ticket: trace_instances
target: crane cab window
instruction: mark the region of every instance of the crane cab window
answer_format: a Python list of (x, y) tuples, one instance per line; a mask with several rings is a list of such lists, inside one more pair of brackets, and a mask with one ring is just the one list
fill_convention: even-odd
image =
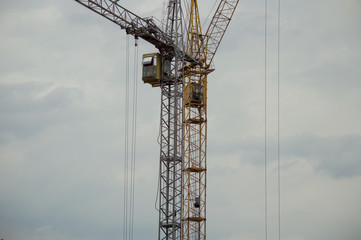
[(159, 85), (160, 80), (161, 76), (161, 58), (159, 53), (152, 53), (150, 54), (144, 54), (142, 63), (143, 67), (142, 79), (144, 83), (148, 83), (152, 85), (152, 86), (156, 86)]
[(201, 86), (199, 85), (193, 85), (192, 94), (192, 101), (199, 103), (203, 102), (202, 101), (203, 94), (203, 90)]
[(194, 105), (198, 105), (202, 103), (203, 97), (203, 89), (201, 85), (199, 84), (191, 83), (187, 85), (185, 89), (185, 100), (186, 104)]
[(146, 66), (153, 65), (153, 58), (156, 58), (156, 56), (152, 57), (153, 56), (144, 56), (143, 61), (143, 65)]

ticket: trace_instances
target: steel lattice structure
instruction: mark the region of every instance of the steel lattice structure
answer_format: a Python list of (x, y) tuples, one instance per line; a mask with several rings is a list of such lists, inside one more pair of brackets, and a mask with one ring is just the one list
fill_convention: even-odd
[(239, 1), (240, 0), (221, 0), (214, 15), (205, 35), (206, 39), (204, 48), (206, 56), (206, 60), (205, 64), (206, 68), (209, 68), (217, 51), (219, 46), (226, 31), (232, 18)]
[[(158, 82), (151, 82), (152, 86), (161, 87), (161, 131), (159, 181), (159, 221), (158, 240), (174, 240), (183, 239), (206, 240), (206, 199), (207, 163), (207, 76), (215, 69), (211, 69), (212, 61), (237, 6), (239, 0), (221, 0), (209, 26), (205, 34), (202, 34), (197, 0), (190, 0), (190, 12), (187, 37), (182, 35), (183, 31), (181, 0), (168, 0), (166, 27), (164, 31), (159, 28), (151, 18), (142, 18), (121, 6), (114, 0), (74, 0), (84, 6), (125, 29), (127, 33), (143, 39), (155, 46), (159, 50), (162, 61), (162, 72)], [(183, 46), (185, 37), (187, 45)]]
[(184, 59), (182, 27), (182, 14), (179, 0), (169, 1), (167, 17), (166, 34), (171, 37), (172, 41), (180, 50), (172, 52), (162, 52), (164, 66), (170, 61), (171, 69), (170, 74), (164, 74), (160, 83), (161, 93), (161, 143), (159, 181), (159, 228), (158, 239), (180, 239), (181, 235), (181, 204), (182, 164), (181, 166), (183, 155), (182, 142), (183, 90), (183, 69)]
[[(184, 145), (183, 172), (183, 206), (182, 210), (183, 226), (183, 235), (182, 239), (194, 239), (201, 240), (206, 239), (206, 173), (207, 169), (206, 158), (207, 110), (206, 106), (207, 92), (207, 72), (202, 65), (192, 66), (190, 63), (185, 69), (185, 73), (184, 84), (185, 88), (184, 103), (184, 135), (183, 139)], [(196, 1), (192, 0), (188, 27), (187, 46), (186, 51), (193, 57), (200, 60), (202, 64), (205, 62), (204, 47), (204, 37), (202, 34), (198, 6)], [(200, 93), (198, 99), (196, 94), (197, 88)]]
[(192, 57), (200, 60), (200, 64), (195, 66), (191, 64), (185, 65), (185, 73), (184, 84), (185, 88), (184, 101), (184, 135), (183, 140), (184, 144), (183, 173), (183, 206), (182, 210), (183, 228), (183, 234), (182, 239), (189, 239), (206, 240), (206, 197), (207, 175), (207, 75), (214, 70), (210, 68), (214, 56), (228, 26), (239, 0), (229, 1), (222, 0), (219, 5), (206, 33), (203, 36), (201, 27), (198, 6), (196, 0), (191, 0), (191, 9), (188, 28), (187, 45), (186, 51)]

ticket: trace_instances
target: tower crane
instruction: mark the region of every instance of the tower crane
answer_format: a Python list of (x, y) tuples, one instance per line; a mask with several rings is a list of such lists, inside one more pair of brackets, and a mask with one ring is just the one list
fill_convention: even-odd
[[(144, 54), (142, 62), (143, 68), (142, 78), (143, 82), (161, 89), (161, 112), (159, 186), (159, 217), (158, 240), (194, 239), (201, 240), (206, 240), (206, 209), (207, 143), (207, 75), (215, 70), (212, 66), (212, 61), (240, 0), (221, 0), (205, 34), (202, 31), (197, 0), (190, 0), (189, 23), (183, 22), (181, 0), (168, 0), (165, 29), (160, 29), (151, 18), (143, 18), (123, 7), (115, 0), (74, 0), (79, 3), (118, 25), (128, 33), (137, 38), (141, 38), (158, 48), (159, 53)], [(187, 25), (187, 35), (183, 37), (183, 29)]]

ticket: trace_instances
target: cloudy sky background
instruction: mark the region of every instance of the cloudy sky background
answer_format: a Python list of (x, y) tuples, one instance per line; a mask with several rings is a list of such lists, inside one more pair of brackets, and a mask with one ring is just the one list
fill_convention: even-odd
[[(126, 34), (115, 25), (73, 1), (38, 0), (20, 1), (0, 1), (0, 238), (16, 240), (80, 240), (121, 239), (122, 235), (125, 71)], [(361, 0), (298, 0), (282, 1), (280, 105), (281, 159), (281, 238), (287, 240), (357, 240), (361, 237)], [(212, 240), (264, 240), (264, 99), (264, 1), (243, 0), (240, 4), (215, 59), (216, 71), (209, 76), (207, 239)], [(159, 149), (157, 142), (159, 119), (160, 91), (142, 83), (139, 78), (135, 229), (135, 239), (156, 239), (158, 215), (154, 207), (157, 185)], [(268, 189), (268, 227), (269, 239), (277, 239), (277, 37), (277, 0), (269, 0), (267, 89)], [(122, 5), (142, 16), (161, 16), (162, 0), (143, 0), (139, 1), (122, 1)], [(202, 18), (206, 18), (213, 2), (199, 1)], [(156, 51), (148, 43), (140, 41), (139, 54)]]

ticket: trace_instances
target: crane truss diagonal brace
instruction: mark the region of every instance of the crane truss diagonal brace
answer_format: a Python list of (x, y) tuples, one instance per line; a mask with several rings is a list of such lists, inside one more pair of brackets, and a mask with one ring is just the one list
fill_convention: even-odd
[(165, 53), (161, 51), (163, 61), (170, 61), (171, 69), (171, 74), (163, 73), (161, 88), (161, 143), (159, 181), (159, 221), (158, 240), (177, 240), (181, 239), (182, 176), (183, 140), (182, 142), (183, 130), (182, 126), (183, 106), (183, 80), (184, 58), (183, 28), (182, 23), (181, 0), (169, 0), (166, 30), (166, 32), (171, 38), (174, 43), (181, 51), (176, 51), (174, 56), (171, 58)]
[[(137, 15), (123, 7), (117, 4), (117, 1), (107, 0), (74, 0), (77, 2), (109, 20), (120, 26), (121, 28), (126, 30), (128, 34), (139, 37), (150, 43), (160, 50), (174, 56), (176, 55), (176, 52), (181, 53), (182, 51), (169, 34), (167, 34), (160, 29), (154, 22), (153, 18), (143, 18)], [(197, 64), (200, 62), (186, 54), (185, 55), (185, 60)]]
[(239, 0), (221, 0), (221, 1), (214, 15), (205, 35), (207, 39), (205, 48), (206, 52), (206, 66), (210, 66), (212, 62), (214, 56), (217, 50), (231, 20), (235, 10), (238, 4)]
[(149, 42), (158, 48), (165, 49), (172, 48), (172, 43), (170, 38), (164, 33), (159, 29), (151, 18), (142, 18), (132, 12), (117, 4), (116, 1), (108, 0), (74, 0), (88, 8), (120, 26), (121, 28), (126, 30), (128, 34), (138, 36)]

